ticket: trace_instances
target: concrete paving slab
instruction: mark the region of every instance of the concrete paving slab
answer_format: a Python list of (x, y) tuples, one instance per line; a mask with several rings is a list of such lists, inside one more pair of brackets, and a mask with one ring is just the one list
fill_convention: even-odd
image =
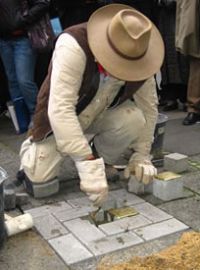
[(69, 234), (67, 235), (63, 236), (49, 240), (49, 243), (59, 255), (66, 264), (69, 265), (86, 260), (94, 256), (93, 255), (71, 234)]
[(38, 217), (33, 219), (34, 223), (34, 225), (37, 230), (45, 240), (47, 240), (58, 237), (64, 235), (68, 234), (69, 232), (66, 228), (51, 215), (44, 215), (46, 216)]
[(189, 228), (189, 227), (184, 224), (176, 219), (168, 219), (170, 220), (163, 221), (159, 223), (154, 224), (141, 228), (133, 230), (135, 233), (147, 241), (167, 235), (177, 232), (185, 230)]
[(100, 239), (105, 238), (105, 234), (94, 225), (89, 222), (90, 221), (78, 219), (74, 219), (67, 222), (63, 223), (66, 228), (77, 238), (83, 243), (87, 245), (87, 246), (90, 245), (90, 242), (95, 241)]
[(52, 204), (43, 205), (43, 206), (31, 209), (25, 211), (25, 213), (30, 213), (32, 216), (34, 218), (42, 216), (49, 214), (53, 214), (58, 212), (61, 211), (72, 209), (72, 207), (70, 205), (63, 201), (62, 201)]
[(166, 220), (172, 218), (172, 216), (161, 210), (154, 206), (149, 203), (142, 203), (144, 204), (139, 204), (134, 206), (135, 209), (141, 214), (147, 218), (151, 221), (155, 223), (156, 222), (158, 222)]
[(67, 200), (67, 203), (73, 207), (74, 208), (82, 208), (89, 207), (94, 208), (94, 210), (97, 208), (93, 207), (93, 206), (92, 202), (88, 199), (89, 198), (85, 196), (83, 197), (78, 198), (74, 199), (71, 199)]
[(200, 196), (200, 171), (198, 172), (197, 172), (191, 175), (191, 177), (184, 177), (184, 186), (194, 192), (199, 194)]
[(133, 233), (127, 232), (128, 233), (124, 233), (117, 235), (106, 237), (96, 241), (90, 243), (89, 248), (94, 255), (97, 256), (103, 255), (120, 249), (121, 250), (129, 247), (143, 242), (143, 241), (140, 237)]
[(107, 235), (112, 235), (128, 231), (132, 230), (136, 228), (145, 226), (152, 223), (152, 222), (140, 214), (132, 217), (125, 218), (108, 223), (100, 225), (99, 228), (100, 229)]
[(54, 213), (54, 216), (61, 222), (63, 222), (74, 219), (81, 217), (86, 216), (91, 212), (93, 211), (93, 207), (87, 207), (85, 208), (69, 209), (70, 210), (59, 211), (56, 213)]
[(189, 226), (190, 227), (195, 230), (200, 231), (200, 196), (195, 196), (195, 197), (179, 200), (168, 202), (163, 204), (158, 207), (171, 215), (178, 219)]
[(109, 194), (110, 197), (112, 197), (120, 203), (120, 200), (124, 206), (128, 206), (138, 204), (144, 202), (144, 200), (137, 196), (132, 193), (127, 192), (125, 189), (120, 189), (112, 191)]

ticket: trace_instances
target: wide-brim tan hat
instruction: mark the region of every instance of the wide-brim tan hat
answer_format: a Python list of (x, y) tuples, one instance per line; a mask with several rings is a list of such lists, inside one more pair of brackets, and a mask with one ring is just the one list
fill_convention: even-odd
[(164, 46), (162, 38), (156, 26), (145, 16), (130, 6), (119, 4), (110, 4), (95, 11), (91, 16), (87, 24), (87, 30), (89, 46), (96, 60), (103, 66), (105, 70), (113, 76), (121, 80), (128, 81), (140, 81), (145, 80), (158, 72), (162, 64), (164, 56)]

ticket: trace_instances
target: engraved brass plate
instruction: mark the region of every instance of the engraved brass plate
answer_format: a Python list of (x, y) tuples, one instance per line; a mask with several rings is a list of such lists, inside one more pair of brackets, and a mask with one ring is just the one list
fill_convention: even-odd
[(173, 180), (181, 177), (181, 175), (179, 174), (173, 173), (175, 172), (166, 171), (161, 173), (160, 173), (155, 176), (155, 178), (159, 180), (166, 181)]
[(112, 219), (121, 219), (127, 217), (134, 216), (138, 214), (137, 210), (132, 207), (123, 207), (121, 208), (114, 208), (110, 209), (107, 211), (109, 215), (110, 215)]

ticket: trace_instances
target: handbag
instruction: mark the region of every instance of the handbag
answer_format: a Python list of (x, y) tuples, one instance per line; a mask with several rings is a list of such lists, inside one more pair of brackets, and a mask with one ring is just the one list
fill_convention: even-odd
[(54, 46), (54, 42), (56, 37), (51, 24), (49, 15), (47, 12), (38, 22), (31, 26), (28, 30), (28, 36), (31, 42), (33, 48), (40, 52), (47, 52), (53, 50)]

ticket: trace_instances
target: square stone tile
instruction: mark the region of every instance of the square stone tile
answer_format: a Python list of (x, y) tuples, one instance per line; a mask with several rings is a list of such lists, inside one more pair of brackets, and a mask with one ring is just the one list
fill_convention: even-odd
[(67, 265), (69, 265), (86, 260), (93, 257), (93, 255), (76, 239), (72, 234), (68, 234), (57, 238), (52, 239), (48, 241), (49, 243), (52, 247), (58, 254)]
[(34, 219), (34, 225), (39, 233), (43, 236), (43, 238), (47, 240), (50, 239), (61, 236), (62, 235), (68, 234), (69, 231), (59, 222), (51, 215), (45, 215), (47, 216), (43, 216), (35, 218)]
[(64, 223), (64, 226), (77, 238), (83, 243), (87, 245), (88, 245), (89, 242), (97, 240), (105, 237), (105, 234), (94, 225), (89, 222), (90, 221), (78, 219), (74, 219)]
[(127, 232), (125, 233), (113, 236), (109, 236), (96, 241), (90, 242), (90, 244), (88, 247), (92, 253), (96, 256), (104, 255), (104, 254), (108, 253), (122, 249), (128, 248), (129, 247), (143, 242), (143, 241), (140, 237), (135, 234), (131, 232)]
[(161, 210), (157, 208), (149, 203), (141, 203), (143, 204), (134, 205), (134, 208), (141, 214), (147, 218), (151, 221), (154, 222), (158, 222), (172, 218), (172, 216)]
[(151, 240), (164, 236), (177, 232), (188, 229), (189, 227), (176, 219), (173, 218), (168, 220), (154, 224), (142, 228), (136, 229), (134, 231), (135, 233), (147, 241)]
[(50, 204), (49, 204), (39, 207), (30, 209), (25, 211), (25, 213), (29, 213), (31, 214), (33, 218), (42, 216), (55, 213), (59, 211), (72, 209), (72, 206), (71, 206), (67, 203), (65, 201), (61, 201), (56, 203)]
[(141, 215), (135, 215), (137, 216), (129, 217), (118, 220), (105, 224), (99, 225), (99, 229), (101, 229), (104, 233), (108, 235), (112, 235), (120, 233), (125, 232), (132, 230), (136, 228), (145, 226), (152, 223), (151, 222), (151, 221)]

